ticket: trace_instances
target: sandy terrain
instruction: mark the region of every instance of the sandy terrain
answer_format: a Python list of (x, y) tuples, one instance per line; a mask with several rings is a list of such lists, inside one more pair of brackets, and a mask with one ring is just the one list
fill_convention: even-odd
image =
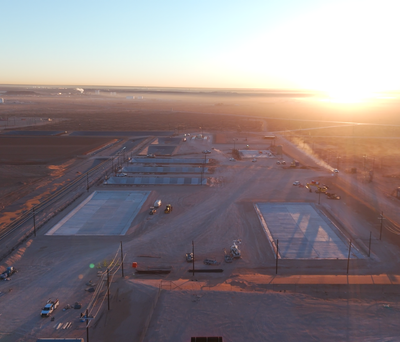
[(0, 192), (0, 210), (13, 203), (24, 195), (28, 194), (38, 187), (41, 187), (55, 179), (59, 179), (65, 174), (66, 170), (77, 164), (77, 157), (87, 155), (110, 144), (117, 142), (117, 139), (108, 138), (80, 137), (52, 137), (0, 136), (0, 180), (2, 184)]
[[(400, 333), (397, 322), (399, 270), (399, 237), (386, 231), (381, 241), (375, 213), (369, 208), (374, 199), (386, 199), (378, 189), (373, 196), (360, 197), (358, 193), (372, 191), (362, 181), (354, 191), (345, 191), (351, 175), (344, 172), (335, 177), (317, 160), (283, 138), (277, 137), (277, 143), (284, 146), (284, 158), (289, 162), (292, 158), (300, 161), (301, 167), (293, 169), (276, 164), (276, 158), (265, 158), (253, 163), (250, 158), (231, 162), (233, 143), (237, 149), (245, 149), (247, 144), (256, 150), (268, 149), (271, 143), (262, 138), (271, 129), (262, 121), (222, 117), (233, 122), (224, 133), (216, 130), (225, 126), (223, 119), (207, 116), (213, 120), (213, 131), (204, 125), (203, 132), (209, 139), (192, 139), (179, 143), (178, 157), (203, 157), (202, 150), (210, 149), (212, 173), (207, 175), (208, 186), (132, 186), (98, 185), (88, 191), (115, 189), (152, 191), (125, 236), (46, 236), (47, 232), (87, 197), (86, 193), (40, 228), (37, 237), (32, 237), (1, 262), (1, 272), (7, 265), (14, 265), (19, 271), (11, 280), (0, 284), (0, 303), (8, 312), (0, 314), (0, 341), (34, 341), (39, 337), (86, 337), (85, 324), (79, 321), (79, 315), (90, 303), (92, 295), (85, 290), (89, 281), (98, 282), (97, 272), (105, 269), (116, 254), (121, 240), (123, 244), (125, 275), (123, 279), (119, 268), (112, 279), (110, 308), (108, 312), (104, 286), (92, 313), (95, 317), (88, 330), (92, 341), (186, 341), (192, 336), (223, 336), (224, 341), (267, 340), (332, 340), (362, 341), (395, 340)], [(348, 278), (346, 272), (347, 260), (279, 260), (279, 287), (270, 285), (275, 273), (276, 260), (253, 206), (258, 202), (305, 202), (314, 204), (329, 216), (347, 238), (351, 239), (365, 258), (351, 260)], [(77, 172), (85, 172), (95, 161), (88, 156), (66, 167), (61, 178), (55, 177), (32, 194), (24, 197), (11, 208), (14, 212), (30, 199), (65, 183)], [(291, 184), (297, 180), (304, 183), (313, 179), (322, 181), (343, 197), (340, 201), (331, 201), (322, 196), (318, 206), (318, 195)], [(195, 244), (196, 268), (215, 267), (203, 265), (203, 258), (216, 258), (224, 272), (191, 275), (188, 271), (192, 266), (185, 261), (185, 253), (191, 251), (193, 240)], [(223, 263), (223, 248), (228, 249), (234, 239), (241, 239), (242, 258), (230, 264)], [(62, 302), (54, 315), (54, 321), (39, 316), (40, 309), (48, 298), (57, 298)], [(167, 216), (160, 210), (153, 216), (148, 215), (149, 208), (158, 197), (174, 206), (173, 212)], [(137, 262), (139, 269), (171, 269), (169, 275), (137, 275), (131, 267), (131, 262)], [(105, 112), (114, 99), (104, 99), (104, 112), (98, 114), (100, 125), (92, 128), (112, 130)], [(289, 286), (293, 275), (318, 276), (297, 287)], [(101, 151), (96, 156), (110, 156), (128, 142), (122, 138), (119, 143)], [(185, 128), (198, 127), (189, 133), (201, 134), (198, 124), (206, 117), (196, 116)], [(83, 111), (95, 108), (89, 105), (68, 122), (75, 131)], [(181, 113), (165, 117), (175, 129), (182, 117)], [(35, 98), (37, 109), (24, 107), (21, 112), (39, 111), (40, 103), (48, 100)], [(68, 106), (56, 109), (53, 114), (67, 117), (69, 113)], [(82, 310), (62, 310), (64, 305), (82, 303)], [(70, 329), (54, 329), (55, 324), (73, 322)], [(126, 117), (122, 113), (114, 128), (120, 131)], [(372, 236), (371, 257), (367, 257), (369, 232)], [(205, 109), (205, 105), (194, 103), (192, 110)], [(91, 113), (81, 119), (89, 127)], [(165, 107), (165, 103), (155, 103), (152, 110)], [(126, 153), (134, 150), (135, 144), (130, 141)], [(338, 276), (344, 276), (344, 283), (338, 284)], [(177, 101), (176, 106), (188, 106)], [(222, 111), (225, 106), (215, 106)]]

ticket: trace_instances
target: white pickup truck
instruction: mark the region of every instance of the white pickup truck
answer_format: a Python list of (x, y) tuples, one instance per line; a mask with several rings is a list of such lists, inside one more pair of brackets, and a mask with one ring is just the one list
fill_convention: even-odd
[(42, 309), (41, 314), (42, 317), (49, 317), (54, 310), (59, 306), (59, 301), (57, 298), (55, 301), (51, 300), (48, 300), (44, 308)]

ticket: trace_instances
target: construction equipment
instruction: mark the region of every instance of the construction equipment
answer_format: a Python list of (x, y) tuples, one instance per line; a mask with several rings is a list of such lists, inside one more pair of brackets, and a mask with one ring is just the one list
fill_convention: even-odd
[(194, 260), (194, 258), (193, 253), (186, 253), (186, 261), (189, 262), (193, 262)]
[(172, 208), (173, 209), (171, 204), (167, 204), (165, 209), (164, 212), (166, 214), (168, 214), (172, 212)]
[(234, 240), (230, 250), (232, 258), (239, 258), (241, 257), (241, 253), (238, 247), (239, 244), (241, 244), (241, 240)]
[(217, 262), (217, 260), (213, 259), (207, 259), (209, 258), (206, 259), (202, 262), (206, 265), (218, 265), (221, 263)]
[(318, 193), (326, 193), (328, 189), (326, 186), (317, 184), (316, 182), (310, 182), (312, 183), (307, 183), (306, 188), (308, 188), (312, 193), (312, 188), (316, 188), (315, 192)]
[(294, 168), (299, 166), (299, 162), (296, 160), (292, 160), (291, 164), (290, 165), (291, 168)]
[(226, 263), (232, 263), (233, 260), (230, 254), (227, 253), (226, 249), (224, 249), (224, 259)]
[(8, 267), (7, 268), (1, 275), (0, 273), (0, 279), (9, 280), (10, 280), (9, 277), (13, 274), (17, 272), (15, 268), (12, 266)]
[(328, 199), (332, 199), (339, 200), (341, 199), (341, 197), (333, 193), (329, 193), (327, 192), (325, 193)]

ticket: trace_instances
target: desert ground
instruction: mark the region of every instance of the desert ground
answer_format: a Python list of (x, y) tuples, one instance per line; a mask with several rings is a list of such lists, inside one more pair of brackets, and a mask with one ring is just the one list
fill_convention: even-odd
[[(400, 237), (397, 189), (400, 185), (396, 156), (399, 134), (390, 107), (385, 118), (392, 127), (380, 126), (370, 117), (365, 127), (349, 125), (344, 114), (332, 123), (332, 107), (317, 116), (322, 107), (280, 97), (258, 98), (166, 95), (144, 94), (144, 99), (129, 101), (124, 97), (84, 95), (68, 91), (42, 92), (36, 89), (33, 95), (22, 92), (4, 93), (5, 104), (0, 107), (0, 116), (6, 123), (0, 132), (1, 204), (1, 234), (14, 221), (42, 203), (52, 194), (59, 193), (58, 199), (37, 214), (34, 236), (32, 218), (1, 240), (1, 272), (12, 265), (19, 271), (0, 284), (1, 311), (0, 320), (0, 341), (34, 341), (44, 337), (61, 338), (74, 337), (94, 341), (190, 341), (190, 337), (221, 336), (226, 341), (307, 341), (311, 340), (390, 341), (398, 339)], [(256, 209), (257, 204), (276, 206), (310, 206), (329, 224), (343, 243), (352, 245), (349, 259), (340, 257), (285, 258), (283, 252), (276, 260), (275, 237), (270, 238)], [(108, 231), (96, 235), (96, 226), (78, 220), (79, 209), (111, 220), (106, 213), (85, 207), (89, 197), (101, 192), (116, 194), (135, 192), (149, 193), (123, 235)], [(166, 162), (138, 162), (152, 144), (174, 153), (164, 159), (208, 160), (201, 174), (193, 175), (160, 172), (153, 169), (144, 173), (126, 172), (129, 166), (160, 168), (173, 165)], [(334, 200), (292, 184), (297, 180), (303, 185), (313, 180), (325, 184), (342, 199)], [(49, 298), (60, 300), (60, 307), (48, 318), (40, 318), (40, 310)], [(226, 264), (223, 253), (239, 238), (241, 257)], [(57, 234), (56, 227), (75, 218), (83, 228), (72, 233)], [(69, 192), (60, 190), (97, 167), (101, 167)], [(191, 185), (169, 185), (172, 178), (195, 178)], [(284, 229), (294, 223), (286, 213), (277, 222)], [(87, 308), (91, 319), (88, 329), (79, 317)], [(192, 242), (195, 249), (195, 264), (186, 262), (185, 253), (192, 252)], [(158, 198), (163, 206), (152, 216), (148, 212)], [(222, 269), (219, 273), (191, 273), (193, 266), (198, 270)], [(311, 107), (313, 112), (296, 122), (294, 112), (307, 113)], [(316, 236), (307, 236), (315, 245), (323, 232), (317, 231)], [(171, 214), (162, 213), (167, 203), (174, 205)], [(219, 265), (204, 265), (203, 259), (214, 259)], [(149, 179), (149, 185), (137, 184), (138, 177)], [(378, 216), (384, 211), (382, 237)], [(37, 117), (51, 120), (31, 120), (32, 125), (26, 125), (27, 119)], [(253, 151), (257, 157), (245, 158), (247, 151)], [(296, 246), (281, 241), (282, 249)], [(371, 183), (367, 177), (373, 167), (374, 175)], [(150, 184), (161, 178), (165, 185)], [(263, 138), (267, 135), (277, 136), (274, 141)], [(279, 155), (277, 146), (283, 146), (283, 156)], [(298, 227), (304, 218), (299, 218), (294, 226)], [(80, 309), (69, 308), (77, 302)], [(289, 167), (297, 159), (299, 166)], [(96, 292), (84, 291), (92, 287)]]

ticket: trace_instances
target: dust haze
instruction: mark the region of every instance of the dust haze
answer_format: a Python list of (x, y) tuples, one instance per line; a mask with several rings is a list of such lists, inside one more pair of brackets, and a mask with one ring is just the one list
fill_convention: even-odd
[[(19, 271), (0, 284), (0, 299), (8, 314), (0, 315), (0, 341), (35, 341), (39, 338), (86, 338), (86, 324), (80, 317), (87, 309), (91, 318), (88, 334), (96, 341), (189, 341), (192, 337), (219, 336), (225, 341), (394, 340), (400, 335), (396, 314), (399, 310), (400, 205), (400, 122), (398, 94), (384, 94), (378, 99), (361, 104), (335, 103), (321, 93), (306, 91), (116, 87), (72, 86), (3, 86), (0, 91), (0, 173), (0, 273), (11, 265)], [(40, 310), (49, 299), (59, 299), (60, 307), (48, 318), (40, 318)], [(232, 252), (232, 242), (240, 240), (238, 255)], [(136, 203), (132, 194), (145, 194)], [(186, 261), (193, 248), (194, 262)], [(174, 210), (163, 211), (169, 203)], [(326, 226), (315, 224), (320, 219)]]

